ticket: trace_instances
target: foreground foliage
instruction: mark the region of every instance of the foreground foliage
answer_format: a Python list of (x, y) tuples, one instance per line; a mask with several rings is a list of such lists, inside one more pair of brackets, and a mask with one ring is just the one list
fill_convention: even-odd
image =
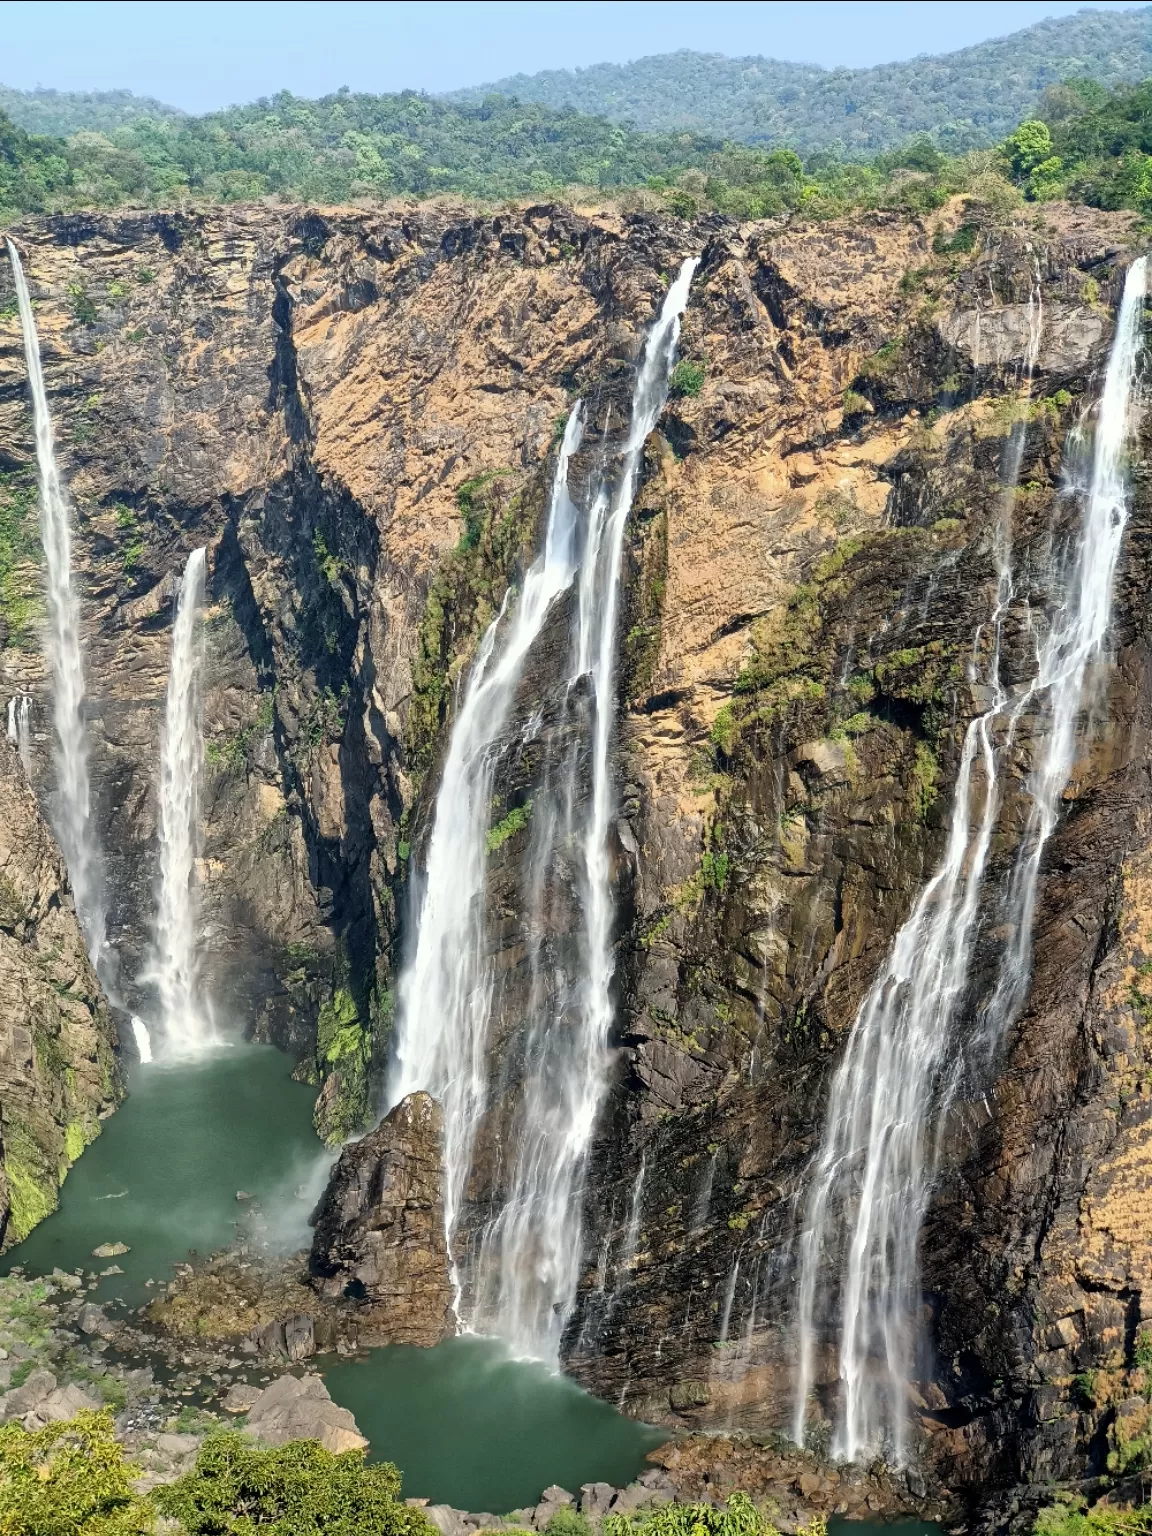
[[(746, 1493), (738, 1491), (729, 1496), (725, 1506), (718, 1508), (710, 1504), (669, 1504), (631, 1517), (607, 1515), (600, 1524), (601, 1536), (776, 1536), (776, 1529), (767, 1515), (755, 1505)], [(826, 1536), (827, 1522), (819, 1516), (798, 1532), (798, 1536)]]
[(30, 1433), (14, 1422), (0, 1428), (0, 1536), (134, 1536), (154, 1530), (152, 1507), (133, 1493), (129, 1481), (131, 1470), (125, 1463), (122, 1448), (113, 1437), (110, 1413), (86, 1413), (70, 1421)]
[(114, 1437), (110, 1413), (85, 1413), (70, 1421), (30, 1433), (15, 1423), (0, 1428), (0, 1536), (148, 1536), (157, 1529), (157, 1514), (175, 1518), (187, 1536), (401, 1536), (435, 1536), (423, 1514), (401, 1502), (401, 1475), (389, 1464), (367, 1465), (362, 1450), (333, 1454), (310, 1440), (265, 1450), (235, 1431), (220, 1431), (205, 1438), (193, 1469), (178, 1481), (143, 1498), (132, 1491), (130, 1479), (138, 1474)]
[(1040, 1512), (1034, 1524), (1034, 1536), (1142, 1536), (1152, 1528), (1152, 1509), (1146, 1506), (1134, 1509), (1099, 1504), (1085, 1510), (1085, 1501), (1070, 1496), (1057, 1502)]

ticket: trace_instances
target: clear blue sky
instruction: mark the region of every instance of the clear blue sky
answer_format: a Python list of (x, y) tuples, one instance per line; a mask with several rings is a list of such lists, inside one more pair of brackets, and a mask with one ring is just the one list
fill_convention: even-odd
[[(550, 0), (376, 3), (372, 0), (291, 0), (277, 4), (244, 0), (87, 0), (2, 0), (0, 10), (0, 82), (16, 88), (101, 89), (124, 87), (192, 111), (205, 111), (286, 89), (314, 97), (346, 85), (355, 90), (384, 91), (411, 88), (435, 92), (476, 84), (516, 72), (614, 62), (685, 48), (736, 55), (757, 54), (830, 66), (862, 66), (955, 49), (1088, 7), (1044, 0), (751, 0)], [(1091, 9), (1137, 8), (1128, 0), (1102, 0)]]

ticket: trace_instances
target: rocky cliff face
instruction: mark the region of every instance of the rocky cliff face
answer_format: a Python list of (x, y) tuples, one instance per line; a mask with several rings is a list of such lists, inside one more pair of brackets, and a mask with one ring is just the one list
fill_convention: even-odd
[[(1014, 463), (1022, 370), (1037, 298), (1045, 316), (1012, 519), (1017, 576), (1005, 670), (1022, 684), (1035, 664), (1026, 616), (1048, 600), (1064, 436), (1091, 399), (1132, 239), (1126, 219), (1050, 207), (1017, 229), (951, 208), (925, 222), (881, 213), (833, 226), (703, 226), (541, 208), (502, 217), (253, 209), (40, 221), (16, 230), (34, 296), (83, 560), (95, 773), (126, 997), (134, 1003), (154, 869), (154, 772), (175, 573), (193, 545), (210, 548), (209, 790), (202, 871), (216, 998), (294, 1052), (319, 1085), (318, 1126), (337, 1137), (365, 1123), (387, 1045), (410, 865), (420, 861), (456, 679), (538, 530), (559, 421), (579, 393), (589, 409), (586, 462), (621, 418), (640, 337), (680, 260), (702, 252), (680, 349), (691, 364), (650, 443), (628, 544), (617, 767), (618, 1030), (613, 1084), (589, 1170), (584, 1279), (564, 1354), (579, 1379), (636, 1413), (682, 1423), (778, 1427), (788, 1415), (797, 1196), (820, 1130), (828, 1078), (860, 1001), (937, 856), (964, 725), (985, 703), (969, 669), (994, 600), (993, 532)], [(1033, 996), (994, 1069), (956, 1108), (923, 1249), (931, 1343), (916, 1402), (931, 1464), (952, 1481), (1059, 1475), (1140, 1438), (1146, 1160), (1148, 845), (1146, 607), (1149, 495), (1141, 469), (1118, 597), (1117, 654), (1106, 711), (1083, 723), (1080, 759), (1041, 883)], [(520, 892), (537, 758), (511, 749), (501, 763), (490, 869), (490, 932), (499, 978), (493, 1077), (515, 1084), (527, 975)], [(33, 461), (16, 325), (0, 285), (0, 494), (17, 526)], [(6, 578), (2, 686), (34, 696), (37, 785), (48, 778), (44, 668), (32, 642), (34, 572), (16, 560)], [(480, 1127), (465, 1238), (500, 1199), (511, 1124), (506, 1093)], [(1015, 739), (989, 889), (998, 890), (1017, 842), (1036, 717), (1025, 713)], [(524, 719), (563, 681), (559, 615), (522, 687)], [(559, 873), (550, 940), (562, 954), (574, 921)]]
[(56, 1207), (58, 1189), (68, 1168), (100, 1131), (100, 1120), (114, 1109), (122, 1094), (114, 1052), (116, 1033), (85, 950), (60, 854), (28, 787), (17, 754), (8, 743), (0, 742), (0, 1248), (10, 1247)]
[(317, 1289), (324, 1297), (353, 1301), (362, 1337), (375, 1343), (435, 1344), (453, 1332), (452, 1289), (444, 1220), (443, 1131), (440, 1107), (424, 1092), (408, 1095), (367, 1135), (345, 1147), (312, 1222), (316, 1230), (309, 1263)]

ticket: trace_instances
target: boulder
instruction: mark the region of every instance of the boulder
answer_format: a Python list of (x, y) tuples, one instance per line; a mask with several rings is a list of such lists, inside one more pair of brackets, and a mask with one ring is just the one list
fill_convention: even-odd
[(310, 1358), (317, 1351), (312, 1317), (308, 1315), (297, 1315), (287, 1319), (284, 1326), (286, 1352), (289, 1360), (296, 1362)]
[(268, 1445), (279, 1446), (295, 1440), (316, 1440), (326, 1449), (334, 1453), (367, 1447), (368, 1441), (359, 1432), (352, 1414), (332, 1401), (320, 1377), (310, 1374), (299, 1378), (287, 1375), (278, 1378), (260, 1393), (249, 1410), (247, 1427), (249, 1432)]
[(639, 1483), (632, 1483), (617, 1492), (611, 1504), (611, 1513), (629, 1516), (653, 1502), (653, 1491)]
[(287, 1358), (287, 1349), (285, 1325), (277, 1319), (253, 1331), (252, 1338), (261, 1352)]
[(3, 1400), (3, 1419), (9, 1420), (23, 1417), (37, 1408), (57, 1387), (57, 1379), (52, 1372), (42, 1369), (32, 1371), (21, 1386), (7, 1393)]
[(589, 1521), (597, 1522), (608, 1512), (617, 1491), (613, 1486), (603, 1481), (581, 1485), (579, 1506), (580, 1511)]
[(443, 1536), (464, 1536), (470, 1528), (466, 1522), (465, 1513), (447, 1505), (428, 1505), (422, 1512)]
[(174, 1433), (162, 1433), (157, 1440), (157, 1449), (165, 1457), (175, 1459), (185, 1459), (195, 1455), (200, 1445), (200, 1438), (194, 1434)]
[(829, 739), (820, 739), (804, 743), (795, 749), (793, 756), (795, 763), (803, 769), (807, 769), (815, 777), (841, 782), (845, 774), (847, 763), (847, 753), (843, 743)]
[(560, 1508), (573, 1506), (575, 1502), (573, 1495), (558, 1485), (552, 1485), (543, 1491), (540, 1499), (531, 1516), (532, 1526), (538, 1531), (543, 1531), (554, 1513)]
[(261, 1389), (246, 1382), (237, 1382), (225, 1393), (221, 1400), (221, 1406), (225, 1412), (233, 1414), (246, 1414), (261, 1395)]
[(82, 1307), (76, 1324), (84, 1335), (108, 1338), (115, 1332), (115, 1326), (107, 1317), (99, 1305), (92, 1303), (87, 1303)]
[(83, 1412), (94, 1412), (100, 1410), (103, 1405), (101, 1401), (73, 1383), (56, 1389), (37, 1403), (33, 1409), (24, 1415), (23, 1420), (26, 1429), (42, 1428), (49, 1423), (66, 1421)]
[(119, 1242), (108, 1242), (100, 1245), (92, 1250), (92, 1255), (97, 1258), (114, 1258), (130, 1252), (129, 1246)]
[(451, 1333), (452, 1288), (444, 1226), (443, 1130), (440, 1107), (422, 1091), (404, 1098), (374, 1131), (343, 1149), (327, 1188), (311, 1219), (315, 1234), (309, 1262), (314, 1284), (324, 1298), (347, 1298), (357, 1303), (362, 1342), (433, 1345)]

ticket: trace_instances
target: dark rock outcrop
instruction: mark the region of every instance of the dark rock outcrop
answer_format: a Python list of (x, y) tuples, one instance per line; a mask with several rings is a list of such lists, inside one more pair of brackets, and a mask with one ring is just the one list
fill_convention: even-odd
[(99, 1131), (101, 1118), (115, 1107), (122, 1093), (114, 1056), (115, 1029), (87, 956), (59, 850), (26, 782), (16, 750), (0, 738), (0, 1141), (0, 1250), (21, 1238), (57, 1206), (57, 1191), (68, 1168)]
[(316, 1231), (309, 1260), (315, 1283), (322, 1296), (356, 1301), (361, 1342), (434, 1344), (452, 1332), (452, 1290), (445, 1237), (441, 1113), (435, 1101), (426, 1093), (415, 1093), (402, 1100), (372, 1133), (344, 1148), (313, 1220)]

